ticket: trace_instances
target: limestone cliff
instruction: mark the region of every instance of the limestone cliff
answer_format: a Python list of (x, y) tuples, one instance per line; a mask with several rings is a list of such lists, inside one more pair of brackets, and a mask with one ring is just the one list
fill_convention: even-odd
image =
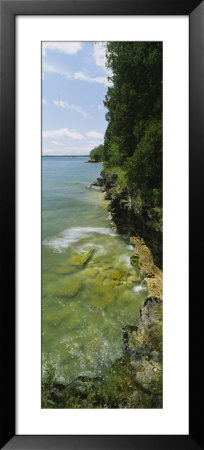
[(129, 191), (128, 187), (121, 186), (118, 182), (118, 177), (116, 173), (101, 171), (101, 177), (93, 184), (100, 186), (105, 193), (105, 198), (110, 201), (108, 208), (110, 222), (115, 225), (116, 228), (119, 233), (128, 233), (132, 236), (142, 237), (147, 247), (151, 250), (155, 265), (162, 270), (162, 209), (156, 204), (149, 204), (145, 203), (138, 197)]

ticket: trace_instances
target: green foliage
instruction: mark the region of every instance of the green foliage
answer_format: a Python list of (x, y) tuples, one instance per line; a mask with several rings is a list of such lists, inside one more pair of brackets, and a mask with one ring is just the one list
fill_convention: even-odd
[(116, 173), (118, 177), (117, 185), (116, 190), (117, 188), (119, 189), (125, 186), (127, 186), (127, 176), (126, 171), (122, 168), (118, 166), (110, 167), (109, 168), (108, 162), (105, 162), (104, 164), (105, 168), (104, 170), (108, 172)]
[(153, 202), (156, 204), (161, 205), (162, 205), (162, 187), (158, 188), (154, 188), (152, 191)]
[(66, 393), (62, 401), (57, 407), (62, 408), (119, 408), (120, 406), (134, 390), (135, 386), (135, 375), (129, 366), (128, 362), (122, 359), (117, 361), (113, 364), (107, 364), (99, 365), (100, 369), (100, 375), (86, 383), (84, 387), (79, 390), (77, 388), (74, 384)]
[(124, 401), (135, 388), (135, 375), (129, 366), (129, 362), (122, 359), (113, 363), (110, 355), (106, 358), (107, 353), (104, 357), (98, 358), (95, 365), (97, 368), (97, 377), (91, 379), (87, 382), (79, 389), (76, 382), (71, 383), (64, 391), (62, 396), (55, 400), (54, 401), (53, 393), (54, 383), (56, 382), (55, 375), (55, 368), (49, 361), (45, 366), (42, 378), (42, 408), (119, 408), (120, 403)]
[(140, 188), (145, 192), (149, 191), (153, 193), (157, 192), (158, 193), (161, 188), (162, 164), (162, 125), (160, 120), (152, 119), (147, 125), (145, 131), (138, 144), (132, 156), (127, 159), (126, 166), (128, 179), (132, 188), (135, 189)]
[[(161, 364), (157, 363), (157, 371), (152, 381), (151, 391), (147, 392), (138, 386), (135, 377), (135, 372), (131, 365), (130, 360), (123, 358), (113, 361), (111, 355), (104, 354), (104, 357), (98, 357), (94, 366), (97, 371), (97, 377), (88, 379), (83, 382), (76, 380), (64, 387), (63, 392), (57, 396), (53, 394), (55, 389), (58, 385), (55, 378), (55, 370), (52, 364), (48, 363), (44, 371), (42, 381), (42, 408), (76, 409), (87, 408), (119, 408), (126, 407), (129, 398), (131, 398), (132, 394), (136, 393), (135, 401), (130, 406), (134, 408), (143, 408), (162, 407), (162, 371)], [(143, 371), (142, 363), (138, 370)]]
[(55, 381), (55, 368), (52, 362), (48, 361), (47, 361), (42, 374), (42, 390), (41, 392), (42, 396), (41, 398), (42, 408), (52, 408), (56, 407), (55, 403), (51, 398), (51, 393), (53, 388), (53, 384)]
[(163, 374), (161, 365), (160, 368), (158, 365), (157, 372), (152, 381), (152, 393), (155, 398), (156, 396), (157, 402), (157, 408), (162, 408), (163, 404)]
[(163, 308), (159, 307), (156, 312), (155, 311), (157, 317), (156, 322), (152, 328), (148, 329), (147, 328), (143, 329), (140, 333), (138, 332), (135, 339), (131, 344), (133, 346), (138, 347), (136, 346), (141, 346), (149, 350), (150, 351), (156, 351), (159, 353), (160, 357), (162, 356), (163, 344)]
[(108, 42), (106, 52), (107, 66), (112, 72), (112, 86), (108, 88), (104, 103), (108, 111), (106, 117), (108, 124), (105, 135), (103, 153), (105, 168), (120, 167), (126, 172), (127, 184), (134, 193), (139, 189), (141, 193), (141, 198), (161, 204), (162, 198), (162, 42)]
[(129, 367), (126, 361), (118, 360), (110, 370), (105, 369), (103, 375), (102, 380), (99, 385), (97, 382), (97, 390), (95, 384), (92, 394), (96, 395), (99, 400), (100, 407), (105, 408), (119, 408), (120, 406), (126, 399), (135, 388), (135, 376), (133, 372)]
[(104, 147), (102, 144), (98, 146), (91, 150), (90, 155), (91, 160), (95, 161), (96, 162), (102, 162), (103, 160), (103, 151)]
[(119, 145), (117, 142), (113, 142), (108, 148), (108, 159), (107, 163), (105, 167), (111, 167), (120, 166), (122, 163), (122, 156), (120, 153), (119, 149)]

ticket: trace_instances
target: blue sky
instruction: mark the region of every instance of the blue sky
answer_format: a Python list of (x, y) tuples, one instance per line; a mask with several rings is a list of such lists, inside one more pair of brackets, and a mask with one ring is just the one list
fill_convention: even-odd
[(110, 74), (105, 66), (105, 45), (102, 43), (84, 42), (42, 42), (42, 155), (78, 155), (89, 154), (90, 150), (99, 144), (103, 143), (104, 135), (107, 125), (105, 118), (105, 114), (107, 110), (103, 107), (103, 102), (108, 85), (107, 76)]

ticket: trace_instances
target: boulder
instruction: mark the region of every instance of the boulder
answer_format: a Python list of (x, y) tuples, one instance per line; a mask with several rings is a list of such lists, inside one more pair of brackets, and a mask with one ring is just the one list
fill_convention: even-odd
[(85, 265), (91, 257), (94, 251), (94, 249), (90, 249), (88, 252), (77, 254), (73, 256), (69, 259), (69, 264), (72, 265), (81, 267)]
[(54, 294), (54, 295), (62, 297), (72, 297), (76, 295), (80, 289), (82, 285), (82, 284), (81, 280), (77, 279), (70, 279), (69, 277), (69, 280), (64, 281), (55, 289)]

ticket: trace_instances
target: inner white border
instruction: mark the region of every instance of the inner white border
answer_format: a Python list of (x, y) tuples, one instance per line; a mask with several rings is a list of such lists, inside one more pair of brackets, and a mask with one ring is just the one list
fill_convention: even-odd
[[(17, 313), (16, 317), (17, 333), (16, 339), (17, 351), (16, 389), (17, 391), (16, 434), (188, 434), (188, 233), (188, 17), (126, 16), (94, 16), (58, 16), (54, 17), (36, 16), (18, 16), (16, 20), (16, 82), (17, 102), (16, 113), (17, 125), (16, 151), (17, 163), (17, 257), (16, 261), (17, 273)], [(41, 42), (51, 40), (71, 41), (146, 40), (163, 41), (164, 57), (164, 228), (164, 404), (163, 410), (41, 410), (40, 403), (41, 311), (41, 290), (40, 281), (41, 257)]]

